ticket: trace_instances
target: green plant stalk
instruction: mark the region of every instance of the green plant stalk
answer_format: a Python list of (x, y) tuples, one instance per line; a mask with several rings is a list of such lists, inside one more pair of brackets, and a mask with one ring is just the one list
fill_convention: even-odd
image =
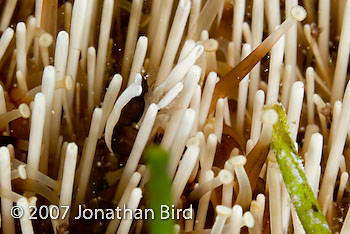
[(155, 217), (153, 220), (150, 220), (150, 233), (155, 234), (174, 234), (174, 220), (170, 219), (161, 219), (161, 206), (164, 205), (171, 208), (171, 181), (168, 175), (167, 170), (168, 161), (169, 155), (167, 151), (159, 146), (151, 146), (146, 152), (145, 156), (147, 161), (148, 168), (150, 169), (150, 178), (147, 187), (148, 207), (154, 211)]
[(271, 108), (277, 111), (279, 117), (277, 122), (273, 125), (272, 144), (272, 148), (274, 149), (275, 155), (287, 189), (293, 204), (306, 233), (308, 234), (313, 233), (322, 234), (331, 233), (330, 229), (309, 184), (302, 168), (300, 159), (296, 150), (294, 143), (289, 134), (289, 129), (285, 112), (283, 108), (279, 103), (267, 108)]

